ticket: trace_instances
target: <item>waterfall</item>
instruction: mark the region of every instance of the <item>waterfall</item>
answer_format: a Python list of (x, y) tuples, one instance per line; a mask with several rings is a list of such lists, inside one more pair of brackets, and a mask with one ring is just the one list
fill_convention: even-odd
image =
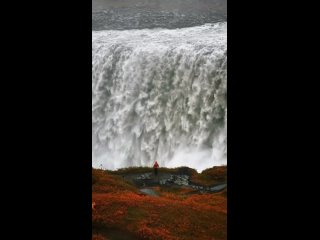
[(200, 171), (206, 168), (227, 163), (227, 22), (222, 22), (192, 27), (173, 29), (156, 28), (152, 29), (92, 31), (92, 151), (93, 166), (97, 167), (101, 165), (105, 168), (112, 169), (131, 166), (151, 166), (156, 159), (160, 166), (166, 167), (189, 166)]

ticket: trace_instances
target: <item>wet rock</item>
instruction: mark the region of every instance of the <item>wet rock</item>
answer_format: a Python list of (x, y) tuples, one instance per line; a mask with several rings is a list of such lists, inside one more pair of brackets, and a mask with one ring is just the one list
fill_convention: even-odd
[(189, 184), (189, 176), (185, 175), (170, 175), (169, 178), (163, 179), (162, 179), (159, 181), (160, 185), (172, 184), (176, 184), (180, 186), (188, 186)]
[(151, 177), (152, 173), (144, 173), (146, 174), (142, 174), (135, 179), (141, 180), (150, 179), (151, 179)]
[(160, 185), (165, 185), (167, 183), (167, 179), (163, 179), (159, 181)]
[(189, 184), (189, 176), (185, 175), (175, 175), (174, 177), (174, 181), (172, 181), (176, 184), (182, 186), (180, 185), (188, 186)]

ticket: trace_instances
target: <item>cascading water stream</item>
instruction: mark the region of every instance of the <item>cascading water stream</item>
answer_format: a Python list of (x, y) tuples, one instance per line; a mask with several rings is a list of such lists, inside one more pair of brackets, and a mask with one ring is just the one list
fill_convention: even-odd
[(227, 163), (227, 22), (219, 22), (200, 26), (177, 29), (104, 30), (92, 32), (92, 148), (93, 166), (98, 168), (101, 164), (105, 168), (112, 169), (131, 166), (151, 166), (155, 158), (161, 166), (171, 167), (182, 166), (189, 166), (200, 171), (206, 168)]

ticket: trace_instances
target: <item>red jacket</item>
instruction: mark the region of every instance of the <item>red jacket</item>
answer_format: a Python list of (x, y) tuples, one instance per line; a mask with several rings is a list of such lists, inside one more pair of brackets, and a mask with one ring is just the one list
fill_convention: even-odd
[(159, 168), (159, 166), (156, 160), (153, 166), (155, 168)]

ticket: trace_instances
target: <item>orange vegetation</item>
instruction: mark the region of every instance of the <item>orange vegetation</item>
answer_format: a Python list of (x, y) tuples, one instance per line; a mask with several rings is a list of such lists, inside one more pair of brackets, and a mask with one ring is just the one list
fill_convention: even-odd
[(169, 192), (161, 189), (161, 187), (155, 187), (154, 190), (158, 192), (160, 196), (156, 197), (148, 196), (140, 194), (134, 186), (124, 181), (121, 177), (112, 175), (99, 170), (92, 170), (94, 175), (92, 200), (96, 203), (96, 211), (93, 211), (93, 240), (100, 240), (113, 239), (107, 234), (109, 229), (117, 229), (130, 235), (127, 239), (173, 240), (192, 240), (196, 239), (209, 240), (226, 240), (227, 202), (225, 193), (209, 194), (190, 194), (190, 190), (182, 188), (176, 192)]
[(102, 236), (98, 234), (94, 234), (92, 238), (92, 240), (107, 240), (107, 238)]
[(217, 167), (210, 168), (205, 170), (199, 174), (197, 173), (193, 173), (192, 176), (192, 182), (196, 183), (196, 184), (208, 186), (215, 184), (216, 184), (227, 181), (227, 167), (225, 166), (215, 166)]

